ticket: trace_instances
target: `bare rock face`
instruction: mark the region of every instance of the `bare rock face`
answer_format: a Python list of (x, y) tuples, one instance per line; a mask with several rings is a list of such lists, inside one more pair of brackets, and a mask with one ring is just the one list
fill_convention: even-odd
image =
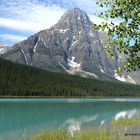
[(14, 45), (11, 50), (7, 51), (3, 56), (5, 58), (18, 63), (30, 65), (44, 69), (57, 72), (64, 72), (66, 71), (73, 74), (78, 74), (84, 77), (92, 77), (101, 79), (114, 80), (114, 72), (115, 68), (119, 65), (122, 60), (116, 55), (113, 60), (109, 60), (109, 59), (104, 49), (105, 44), (102, 40), (106, 34), (102, 32), (98, 32), (91, 29), (94, 24), (90, 20), (86, 13), (77, 8), (75, 8), (70, 10), (66, 11), (57, 24), (56, 24), (49, 29), (41, 31), (38, 33), (19, 43)]

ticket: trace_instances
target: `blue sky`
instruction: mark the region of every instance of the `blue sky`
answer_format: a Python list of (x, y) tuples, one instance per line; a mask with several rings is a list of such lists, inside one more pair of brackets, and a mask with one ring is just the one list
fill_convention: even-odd
[(0, 0), (0, 42), (2, 42), (6, 44), (11, 45), (22, 40), (35, 33), (36, 33), (41, 30), (46, 29), (50, 27), (56, 23), (67, 9), (77, 7), (84, 11), (86, 11), (89, 16), (93, 22), (97, 24), (97, 23), (101, 22), (99, 18), (94, 15), (95, 12), (99, 9), (96, 5), (96, 0)]

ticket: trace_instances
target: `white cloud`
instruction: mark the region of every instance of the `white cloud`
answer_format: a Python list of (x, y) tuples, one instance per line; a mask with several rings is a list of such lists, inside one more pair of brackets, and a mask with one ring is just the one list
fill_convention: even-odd
[[(47, 6), (39, 4), (31, 3), (27, 3), (29, 4), (25, 6), (24, 2), (23, 5), (19, 5), (16, 7), (12, 5), (7, 10), (7, 7), (2, 7), (4, 8), (0, 9), (0, 13), (6, 11), (8, 11), (9, 12), (4, 15), (6, 16), (1, 17), (0, 20), (0, 26), (16, 30), (26, 31), (30, 31), (35, 33), (36, 32), (41, 30), (44, 29), (48, 28), (54, 24), (59, 20), (63, 13), (64, 13), (65, 9), (62, 8), (58, 6)], [(23, 7), (24, 5), (24, 9)]]
[(15, 35), (11, 34), (2, 34), (1, 36), (0, 34), (0, 39), (4, 41), (14, 42), (18, 42), (23, 40), (27, 38), (24, 36)]
[(62, 7), (65, 7), (70, 8), (74, 7), (78, 7), (87, 12), (90, 16), (91, 20), (95, 23), (100, 23), (103, 21), (102, 20), (93, 14), (100, 10), (100, 8), (96, 5), (96, 1), (98, 0), (63, 0), (56, 0), (54, 1), (50, 0), (44, 1), (46, 0), (27, 0), (3, 0), (2, 4), (0, 6), (0, 16), (1, 14), (0, 22), (0, 26), (2, 26), (12, 29), (10, 28), (21, 30), (27, 30), (36, 32), (37, 31), (48, 28), (56, 23), (60, 18), (65, 11), (67, 9)]
[(0, 18), (0, 27), (4, 27), (15, 30), (26, 31), (33, 31), (34, 32), (42, 29), (45, 28), (44, 24), (40, 24), (30, 21), (32, 22), (26, 21), (19, 21), (15, 19), (10, 19), (6, 18), (8, 19), (4, 18)]
[(109, 20), (102, 19), (95, 15), (89, 15), (90, 19), (93, 23), (98, 25), (102, 23), (103, 22), (111, 23), (112, 21), (115, 25), (119, 25), (119, 23), (123, 20), (119, 19), (107, 19)]
[[(92, 13), (94, 13), (99, 10), (99, 7), (94, 3), (98, 0), (54, 0), (56, 1), (50, 0), (4, 0), (0, 1), (0, 28), (2, 29), (7, 28), (5, 29), (11, 29), (11, 31), (7, 32), (3, 34), (12, 34), (11, 32), (13, 30), (15, 35), (15, 31), (18, 31), (16, 35), (21, 37), (19, 31), (24, 33), (28, 32), (29, 34), (33, 34), (41, 30), (46, 29), (57, 23), (57, 22), (61, 17), (66, 10), (73, 7), (77, 7), (84, 11), (86, 11), (93, 22), (94, 23), (98, 24), (102, 22), (103, 21)], [(2, 33), (0, 30), (0, 34), (2, 37)], [(17, 39), (11, 37), (12, 40)]]
[(89, 15), (90, 20), (95, 24), (102, 24), (100, 23), (104, 21), (104, 20), (100, 18), (95, 15)]
[[(37, 3), (33, 3), (22, 0), (22, 2), (20, 1), (14, 2), (16, 3), (10, 2), (12, 3), (6, 3), (6, 5), (1, 5), (0, 3), (0, 28), (2, 29), (0, 32), (0, 40), (4, 43), (9, 44), (11, 45), (24, 39), (26, 38), (21, 35), (22, 34), (27, 34), (26, 37), (29, 35), (36, 33), (41, 30), (46, 29), (55, 24), (61, 17), (65, 11), (66, 10), (58, 6), (52, 5), (48, 5)], [(13, 35), (12, 32), (12, 31), (14, 31)], [(4, 30), (5, 28), (6, 30), (6, 31)], [(10, 0), (13, 1), (15, 0)], [(21, 2), (20, 4), (18, 3)], [(10, 29), (9, 31), (7, 30)], [(17, 30), (17, 34), (16, 32)]]

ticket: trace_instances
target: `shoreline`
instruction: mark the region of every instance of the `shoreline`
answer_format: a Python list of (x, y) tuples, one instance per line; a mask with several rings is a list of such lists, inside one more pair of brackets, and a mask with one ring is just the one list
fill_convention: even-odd
[(103, 99), (101, 98), (110, 99), (126, 99), (135, 98), (133, 99), (137, 98), (135, 99), (140, 99), (140, 96), (86, 96), (88, 97), (82, 96), (84, 97), (80, 96), (0, 96), (0, 99), (8, 99), (6, 98), (15, 99), (13, 98), (18, 99), (16, 98), (23, 99), (21, 98), (25, 99), (29, 99), (27, 98), (32, 99), (30, 98), (34, 99), (38, 98), (39, 100), (40, 98), (47, 99)]

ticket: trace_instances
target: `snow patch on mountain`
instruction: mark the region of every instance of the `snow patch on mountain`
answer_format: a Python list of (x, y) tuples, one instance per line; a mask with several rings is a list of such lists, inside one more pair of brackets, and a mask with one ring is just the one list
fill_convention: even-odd
[(133, 84), (137, 84), (135, 80), (129, 75), (123, 75), (121, 76), (116, 73), (115, 72), (114, 77), (118, 80), (124, 82), (132, 83)]
[(137, 84), (135, 80), (131, 77), (128, 75), (127, 74), (127, 78), (128, 78), (130, 83)]
[(43, 43), (45, 46), (46, 48), (47, 46), (47, 45), (43, 39), (39, 37), (39, 38)]
[(59, 31), (57, 32), (63, 33), (67, 32), (69, 29), (56, 29), (53, 31)]
[(75, 41), (73, 42), (72, 42), (71, 46), (73, 46), (79, 41)]
[(89, 34), (91, 37), (95, 37), (95, 36), (91, 30), (90, 30)]
[(20, 48), (21, 52), (23, 55), (27, 65), (28, 63), (29, 65), (28, 60), (23, 49)]
[(97, 79), (99, 78), (99, 76), (93, 73), (82, 70), (80, 70), (82, 73), (84, 78), (85, 75), (85, 78), (91, 76), (89, 77), (93, 77)]
[(60, 29), (59, 31), (60, 33), (64, 33), (68, 31), (70, 29), (66, 29), (64, 30)]
[(114, 77), (118, 80), (124, 82), (127, 80), (123, 77), (125, 76), (120, 76), (116, 73), (115, 72)]
[(68, 59), (68, 66), (69, 66), (73, 68), (78, 68), (82, 65), (81, 64), (74, 61), (75, 59), (75, 57), (72, 57), (72, 59)]
[(34, 47), (33, 52), (35, 53), (38, 43), (40, 40), (40, 38), (39, 38)]
[(100, 71), (103, 73), (105, 73), (103, 69), (100, 68)]

